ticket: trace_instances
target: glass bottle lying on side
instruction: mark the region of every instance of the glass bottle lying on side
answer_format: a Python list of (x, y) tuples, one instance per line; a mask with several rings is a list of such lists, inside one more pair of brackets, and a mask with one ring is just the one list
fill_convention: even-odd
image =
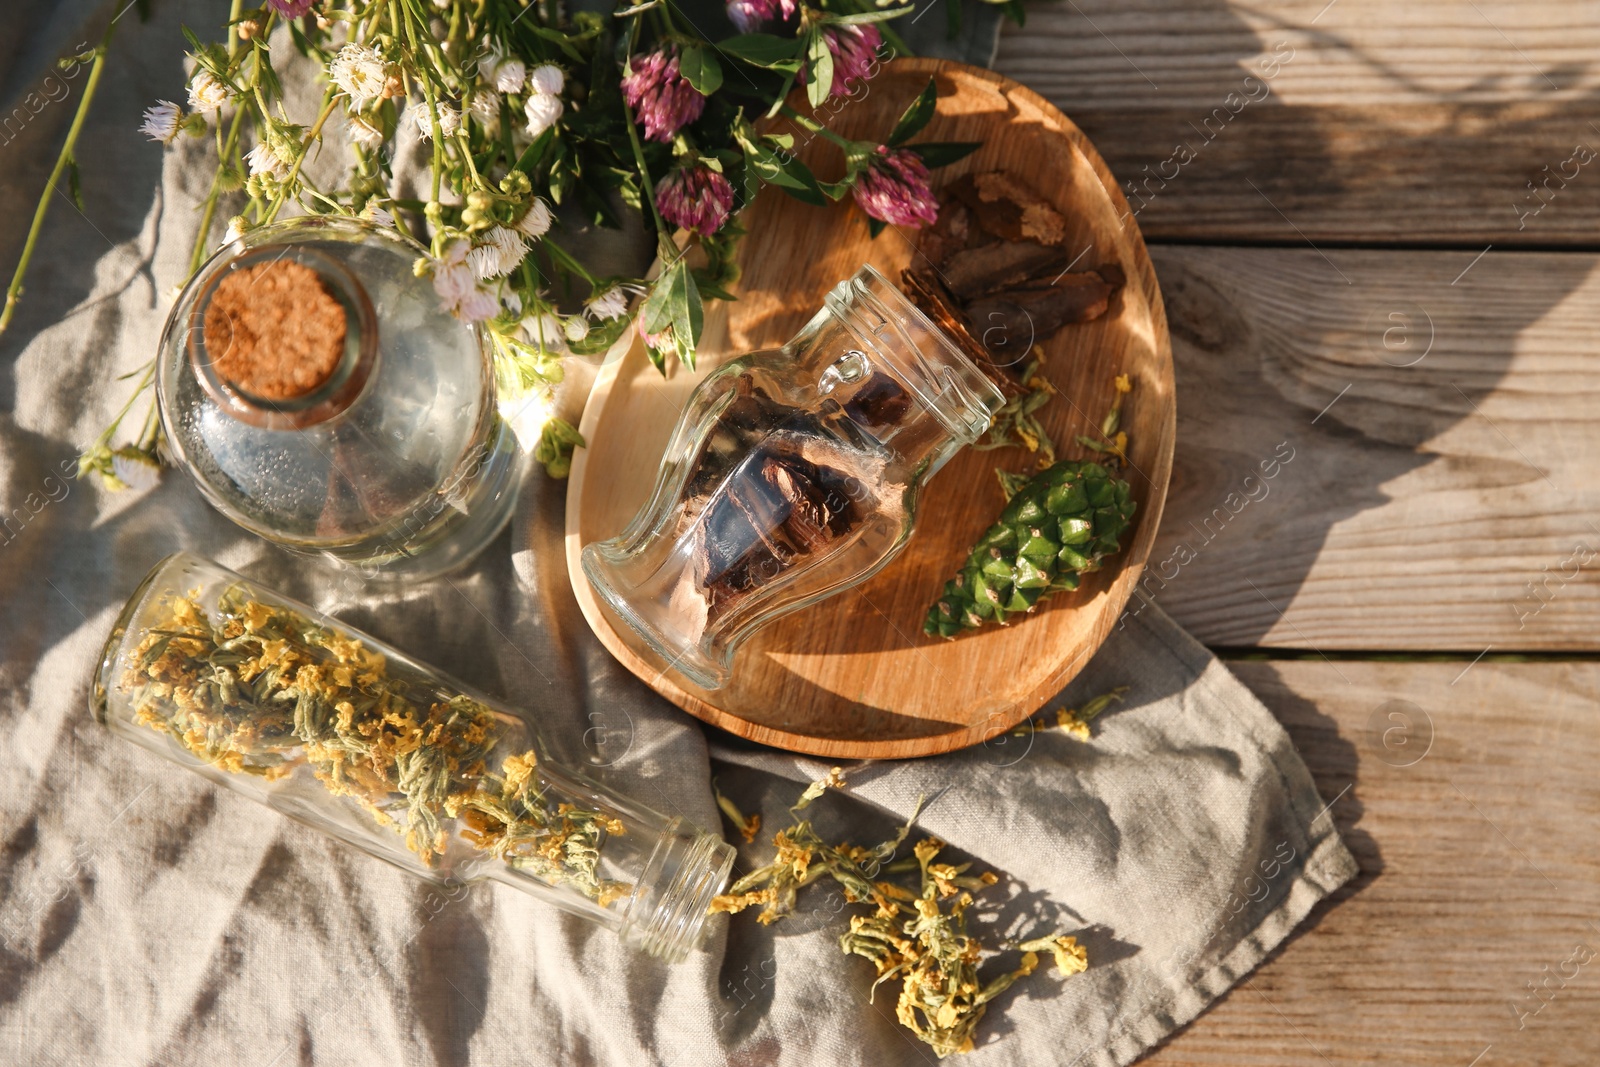
[(912, 533), (921, 489), (950, 457), (983, 434), (1006, 398), (944, 333), (873, 267), (865, 266), (828, 293), (822, 309), (785, 346), (732, 359), (708, 375), (694, 390), (667, 444), (651, 499), (618, 537), (584, 546), (582, 568), (599, 598), (665, 665), (706, 690), (727, 684), (738, 645), (763, 626), (786, 614), (866, 581), (899, 555)]
[(685, 958), (704, 933), (710, 900), (725, 886), (735, 853), (720, 837), (663, 816), (547, 759), (537, 734), (522, 716), (378, 640), (205, 560), (181, 552), (160, 562), (130, 599), (106, 644), (91, 696), (93, 716), (116, 733), (241, 794), (438, 884), (453, 885), (494, 879), (615, 930), (624, 940), (673, 963)]

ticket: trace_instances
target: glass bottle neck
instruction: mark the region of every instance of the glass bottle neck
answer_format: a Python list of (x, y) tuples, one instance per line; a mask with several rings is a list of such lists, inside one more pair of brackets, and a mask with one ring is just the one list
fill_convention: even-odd
[[(362, 395), (378, 366), (378, 334), (376, 313), (364, 285), (342, 262), (308, 246), (270, 244), (246, 250), (212, 273), (194, 304), (188, 324), (187, 352), (198, 381), (223, 412), (250, 425), (268, 429), (299, 430), (332, 420), (350, 408)], [(303, 392), (293, 395), (264, 396), (223, 366), (227, 346), (236, 343), (231, 331), (217, 329), (217, 322), (227, 322), (227, 313), (217, 314), (217, 299), (226, 279), (237, 272), (263, 269), (283, 262), (306, 268), (322, 296), (331, 297), (343, 314), (344, 335), (341, 348), (328, 371)], [(303, 325), (292, 313), (273, 323), (256, 339), (263, 350), (255, 357), (292, 361), (293, 339)]]
[(870, 355), (894, 368), (898, 377), (915, 393), (917, 401), (937, 418), (955, 440), (956, 448), (972, 442), (986, 431), (995, 413), (1006, 400), (986, 375), (890, 281), (868, 264), (850, 279), (841, 282), (825, 297), (825, 309), (868, 348)]

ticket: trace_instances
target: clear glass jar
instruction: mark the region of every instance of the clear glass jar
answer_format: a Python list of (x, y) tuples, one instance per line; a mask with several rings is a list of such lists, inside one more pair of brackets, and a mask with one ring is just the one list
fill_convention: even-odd
[[(157, 387), (161, 417), (172, 451), (211, 503), (246, 530), (298, 552), (360, 569), (369, 577), (430, 577), (467, 561), (499, 532), (512, 513), (526, 458), (496, 409), (491, 357), (479, 330), (443, 312), (429, 282), (414, 275), (413, 264), (425, 249), (389, 228), (346, 218), (302, 217), (252, 230), (219, 251), (186, 286), (167, 320), (158, 357)], [(294, 330), (304, 328), (299, 314), (273, 318), (255, 350), (259, 362), (276, 360), (317, 383), (300, 394), (266, 396), (240, 380), (232, 356), (231, 305), (216, 304), (231, 275), (285, 262), (310, 269), (321, 289), (343, 311), (344, 347), (332, 367), (295, 368)], [(225, 298), (241, 299), (237, 286)]]
[(160, 562), (130, 599), (106, 643), (91, 694), (92, 715), (113, 732), (270, 808), (440, 885), (500, 881), (612, 929), (628, 942), (671, 962), (683, 960), (704, 934), (709, 905), (726, 883), (736, 853), (722, 838), (660, 814), (548, 759), (535, 730), (522, 716), (380, 641), (262, 587), (214, 563), (180, 552)]
[(582, 568), (603, 603), (640, 636), (665, 666), (707, 690), (727, 684), (737, 646), (767, 622), (869, 579), (898, 554), (911, 534), (921, 487), (958, 449), (980, 437), (1005, 399), (993, 383), (889, 281), (868, 265), (829, 292), (823, 309), (783, 348), (738, 357), (715, 370), (696, 387), (669, 440), (651, 499), (618, 537), (583, 548)]

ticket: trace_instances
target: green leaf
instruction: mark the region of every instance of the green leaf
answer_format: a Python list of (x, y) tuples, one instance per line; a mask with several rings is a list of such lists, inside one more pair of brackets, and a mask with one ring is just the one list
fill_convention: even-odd
[(539, 24), (533, 20), (528, 20), (529, 26), (533, 33), (552, 42), (574, 61), (580, 63), (584, 62), (584, 57), (570, 42), (567, 35), (557, 30)]
[(685, 257), (680, 255), (658, 278), (643, 308), (644, 330), (650, 334), (660, 333), (670, 325), (680, 353), (691, 367), (693, 350), (699, 339), (703, 324), (703, 302)]
[(983, 146), (981, 142), (929, 142), (906, 146), (908, 150), (916, 153), (930, 169), (945, 166), (961, 160)]
[(915, 9), (912, 5), (905, 7), (837, 16), (828, 16), (821, 21), (826, 23), (845, 24), (865, 24), (881, 22), (901, 17), (910, 13)]
[(818, 206), (826, 206), (828, 198), (810, 170), (805, 164), (792, 157), (782, 158), (761, 143), (746, 143), (746, 166), (758, 181), (778, 186), (799, 200)]
[(798, 38), (782, 38), (771, 34), (753, 33), (733, 37), (716, 43), (717, 50), (755, 66), (769, 68), (776, 67), (798, 58), (800, 43)]
[(937, 96), (935, 81), (931, 76), (926, 87), (908, 107), (898, 120), (886, 144), (892, 146), (899, 146), (921, 131), (932, 118), (936, 110)]
[(680, 55), (680, 73), (702, 96), (709, 96), (719, 88), (723, 81), (723, 75), (720, 65), (712, 51), (692, 46), (683, 49)]
[(693, 355), (698, 346), (703, 328), (703, 299), (691, 272), (686, 267), (681, 274), (685, 282), (673, 294), (674, 334), (679, 343), (680, 356), (693, 368)]
[(808, 29), (805, 41), (806, 63), (806, 88), (808, 101), (814, 108), (823, 104), (832, 93), (834, 60), (824, 36), (818, 28)]
[(534, 168), (538, 165), (551, 143), (555, 139), (556, 127), (552, 126), (538, 136), (521, 155), (512, 168), (531, 175)]

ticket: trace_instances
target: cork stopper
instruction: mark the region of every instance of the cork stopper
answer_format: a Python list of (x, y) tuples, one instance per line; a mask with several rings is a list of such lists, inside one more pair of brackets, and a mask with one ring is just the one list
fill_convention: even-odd
[(277, 402), (291, 401), (311, 394), (328, 382), (343, 361), (348, 325), (345, 310), (315, 270), (293, 260), (281, 259), (229, 271), (217, 284), (203, 314), (204, 343), (218, 377), (239, 392), (258, 399)]

